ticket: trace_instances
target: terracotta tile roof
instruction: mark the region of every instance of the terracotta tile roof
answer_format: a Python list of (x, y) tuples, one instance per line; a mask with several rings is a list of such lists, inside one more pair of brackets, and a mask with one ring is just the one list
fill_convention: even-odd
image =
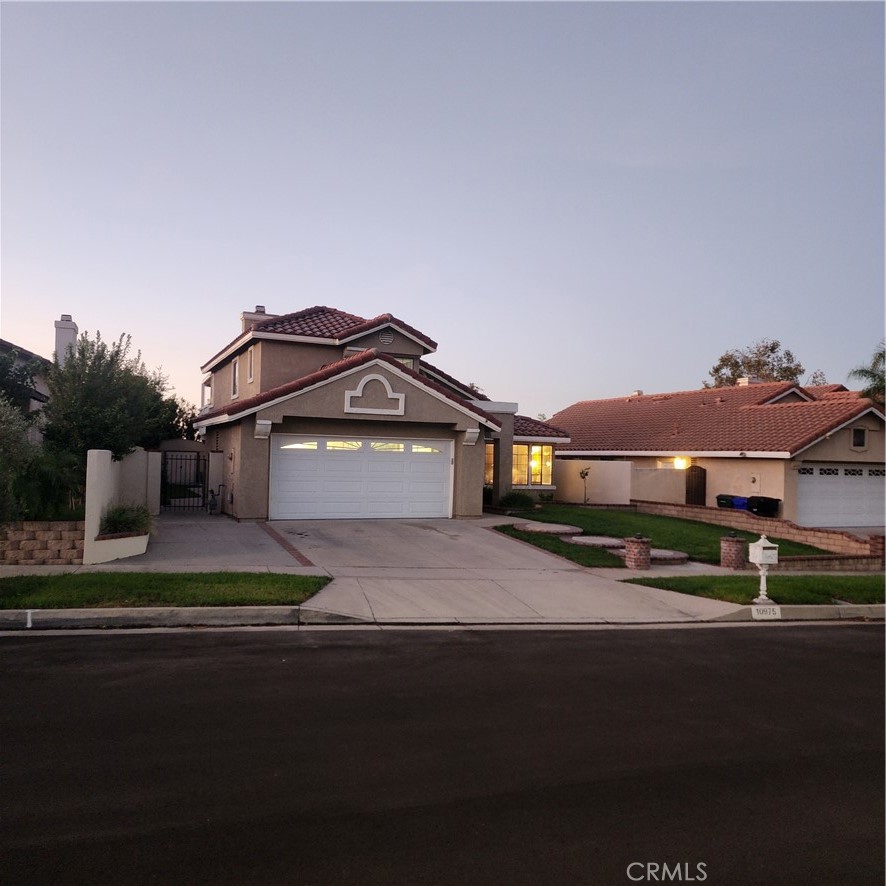
[(543, 437), (547, 438), (552, 437), (569, 438), (569, 434), (561, 429), (540, 420), (521, 415), (515, 415), (514, 422), (514, 435), (522, 437)]
[(254, 324), (227, 344), (200, 367), (203, 372), (208, 371), (224, 356), (229, 356), (244, 349), (256, 334), (264, 333), (330, 340), (338, 344), (385, 325), (391, 324), (422, 342), (432, 351), (437, 349), (437, 343), (418, 330), (387, 312), (369, 320), (337, 309), (324, 306), (313, 306), (293, 313), (269, 317)]
[(482, 392), (472, 390), (470, 386), (456, 379), (424, 360), (419, 360), (420, 371), (426, 371), (439, 378), (448, 385), (463, 393), (466, 398), (487, 401), (491, 399)]
[(338, 341), (355, 337), (379, 327), (390, 324), (397, 327), (426, 344), (431, 350), (435, 350), (438, 344), (416, 329), (388, 313), (369, 319), (364, 318), (325, 306), (316, 306), (293, 313), (274, 317), (256, 323), (253, 327), (253, 331), (332, 339)]
[(329, 364), (314, 372), (246, 399), (232, 401), (224, 406), (201, 415), (196, 419), (198, 425), (207, 421), (221, 418), (233, 421), (250, 411), (284, 397), (297, 393), (314, 385), (331, 379), (340, 374), (376, 360), (380, 360), (389, 364), (394, 368), (412, 377), (423, 385), (463, 408), (469, 409), (472, 413), (482, 418), (496, 428), (500, 427), (499, 421), (489, 414), (426, 377), (405, 366), (388, 354), (372, 349), (367, 349)]
[(571, 442), (560, 447), (564, 451), (621, 452), (786, 452), (794, 454), (872, 407), (872, 402), (853, 392), (832, 390), (835, 386), (825, 386), (820, 397), (809, 401), (778, 402), (778, 398), (794, 389), (815, 398), (816, 388), (804, 389), (789, 383), (765, 383), (750, 385), (579, 402), (555, 414), (551, 421), (569, 432)]

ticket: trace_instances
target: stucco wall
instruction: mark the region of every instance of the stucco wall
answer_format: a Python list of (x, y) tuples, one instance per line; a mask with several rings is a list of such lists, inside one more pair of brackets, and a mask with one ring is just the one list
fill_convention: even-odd
[(632, 466), (630, 462), (622, 461), (607, 461), (576, 459), (559, 459), (555, 457), (553, 468), (553, 482), (556, 487), (555, 497), (557, 501), (568, 503), (585, 503), (585, 483), (580, 476), (580, 471), (586, 467), (590, 469), (587, 479), (587, 503), (600, 504), (628, 504), (631, 499), (631, 486)]

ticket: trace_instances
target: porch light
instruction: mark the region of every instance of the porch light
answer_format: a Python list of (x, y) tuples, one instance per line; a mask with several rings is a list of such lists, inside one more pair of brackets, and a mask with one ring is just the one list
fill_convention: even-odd
[(675, 469), (680, 470), (684, 470), (688, 468), (689, 464), (689, 459), (685, 457), (675, 457), (673, 463)]

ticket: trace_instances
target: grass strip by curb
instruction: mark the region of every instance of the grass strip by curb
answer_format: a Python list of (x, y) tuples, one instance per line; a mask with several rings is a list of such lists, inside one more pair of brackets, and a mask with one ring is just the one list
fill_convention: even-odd
[[(837, 602), (863, 604), (884, 604), (884, 580), (882, 575), (875, 574), (843, 575), (799, 575), (769, 574), (767, 581), (767, 594), (773, 602), (782, 605), (825, 605)], [(760, 579), (757, 573), (745, 575), (694, 576), (643, 578), (629, 579), (626, 583), (664, 589), (686, 594), (740, 604), (749, 605), (760, 592)]]
[(27, 575), (0, 578), (0, 609), (43, 609), (189, 606), (301, 605), (332, 580), (324, 576), (306, 576), (271, 573), (130, 573), (126, 572), (100, 573), (79, 572), (59, 575)]

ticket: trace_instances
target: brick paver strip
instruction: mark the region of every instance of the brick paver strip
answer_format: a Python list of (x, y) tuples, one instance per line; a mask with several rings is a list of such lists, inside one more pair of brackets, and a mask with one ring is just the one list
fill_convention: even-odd
[(303, 566), (312, 567), (316, 565), (299, 551), (286, 539), (279, 533), (266, 523), (260, 523), (261, 528), (286, 551)]

